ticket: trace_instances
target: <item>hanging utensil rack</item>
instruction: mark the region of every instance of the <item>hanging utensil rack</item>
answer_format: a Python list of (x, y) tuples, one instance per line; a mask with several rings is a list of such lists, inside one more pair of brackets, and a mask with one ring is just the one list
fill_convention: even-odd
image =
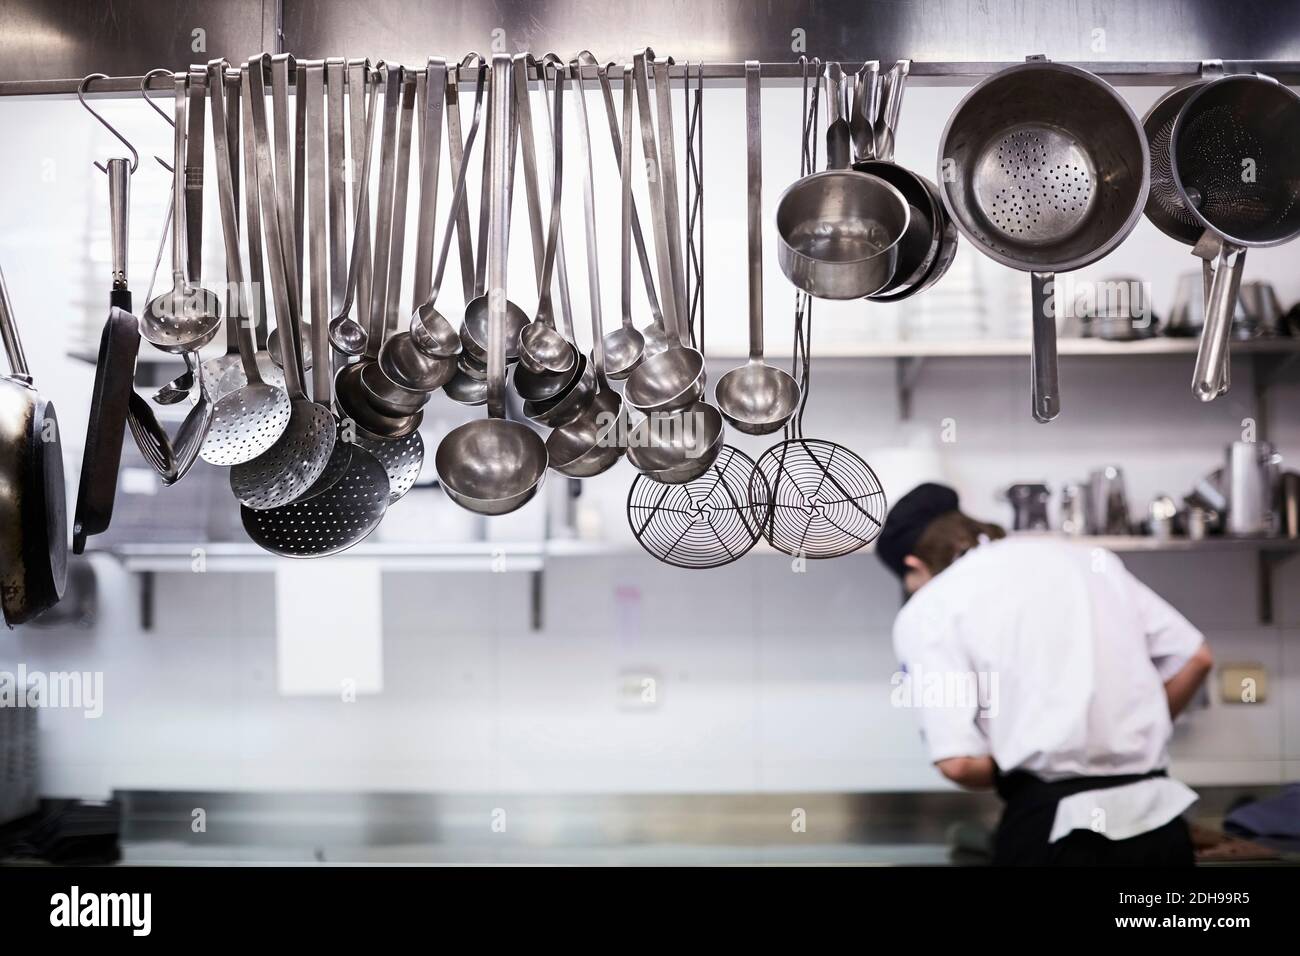
[[(1064, 61), (1101, 76), (1116, 86), (1162, 85), (1200, 76), (1201, 60), (1172, 61)], [(930, 61), (914, 60), (908, 81), (922, 85), (963, 85), (1000, 71), (1020, 61)], [(0, 96), (74, 95), (81, 81), (80, 77), (51, 80), (0, 80)], [(1263, 72), (1289, 85), (1300, 85), (1300, 60), (1224, 60), (1224, 70), (1228, 73)], [(692, 78), (698, 78), (701, 70), (704, 80), (743, 80), (744, 62), (705, 62), (691, 61)], [(138, 95), (143, 76), (107, 76), (97, 80), (88, 96)], [(760, 67), (761, 78), (769, 80), (798, 80), (802, 77), (799, 61), (762, 63)], [(159, 73), (150, 77), (147, 88), (154, 90), (170, 89), (171, 77)], [(461, 82), (474, 82), (474, 67), (461, 67)], [(686, 75), (686, 65), (677, 64), (672, 67), (673, 79), (683, 79)], [(841, 61), (845, 72), (854, 72), (861, 66), (861, 62)], [(610, 71), (611, 83), (620, 84), (622, 64)], [(583, 76), (597, 80), (597, 67), (584, 66)], [(230, 82), (238, 78), (238, 71), (232, 70), (226, 75)]]

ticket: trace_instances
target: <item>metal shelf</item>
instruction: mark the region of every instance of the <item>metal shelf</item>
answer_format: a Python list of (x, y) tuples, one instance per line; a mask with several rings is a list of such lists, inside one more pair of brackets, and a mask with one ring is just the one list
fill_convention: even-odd
[[(974, 339), (970, 340), (898, 341), (873, 342), (818, 349), (821, 358), (891, 359), (896, 363), (895, 388), (900, 420), (907, 421), (911, 415), (912, 397), (925, 362), (930, 359), (993, 358), (1029, 358), (1031, 348), (1029, 340), (999, 339)], [(1111, 341), (1089, 338), (1069, 337), (1058, 339), (1058, 355), (1062, 357), (1151, 358), (1195, 355), (1199, 347), (1199, 338), (1157, 336), (1133, 341)], [(1260, 416), (1264, 415), (1264, 400), (1268, 387), (1285, 367), (1291, 365), (1300, 354), (1300, 338), (1274, 337), (1233, 341), (1230, 346), (1232, 356), (1248, 356), (1254, 367), (1254, 399)]]

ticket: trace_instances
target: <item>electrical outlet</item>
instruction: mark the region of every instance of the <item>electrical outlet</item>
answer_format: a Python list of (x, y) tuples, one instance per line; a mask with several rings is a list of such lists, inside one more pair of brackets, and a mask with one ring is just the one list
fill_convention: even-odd
[(1267, 672), (1264, 665), (1256, 663), (1235, 663), (1219, 665), (1221, 701), (1226, 704), (1238, 704), (1261, 703), (1266, 700), (1267, 690)]
[(658, 708), (662, 697), (662, 682), (657, 674), (648, 671), (638, 670), (621, 672), (618, 677), (617, 696), (618, 709), (623, 710), (647, 711)]

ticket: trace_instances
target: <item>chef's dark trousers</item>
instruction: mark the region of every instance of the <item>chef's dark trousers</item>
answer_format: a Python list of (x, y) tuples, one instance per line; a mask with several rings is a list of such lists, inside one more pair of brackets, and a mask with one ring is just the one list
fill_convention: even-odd
[(1063, 798), (1079, 792), (1121, 786), (1164, 774), (1161, 770), (1150, 774), (1103, 777), (1084, 777), (1048, 782), (1022, 771), (998, 775), (996, 786), (1006, 805), (994, 841), (993, 864), (1001, 866), (1187, 866), (1193, 864), (1193, 851), (1188, 826), (1181, 816), (1154, 830), (1123, 840), (1113, 840), (1090, 830), (1075, 830), (1054, 843), (1049, 842), (1058, 803)]

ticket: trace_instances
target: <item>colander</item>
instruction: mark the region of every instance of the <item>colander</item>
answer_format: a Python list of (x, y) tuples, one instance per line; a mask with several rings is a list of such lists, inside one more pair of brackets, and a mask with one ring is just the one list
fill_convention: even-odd
[(1033, 418), (1044, 423), (1060, 414), (1053, 296), (1055, 272), (1079, 269), (1106, 255), (1126, 237), (1140, 217), (1149, 192), (1149, 154), (1146, 136), (1134, 113), (1116, 91), (1097, 76), (1078, 68), (1033, 57), (983, 80), (966, 95), (946, 125), (939, 147), (938, 176), (943, 203), (962, 233), (987, 256), (1014, 269), (1031, 273), (1034, 306), (1031, 369)]
[(1279, 246), (1300, 235), (1300, 101), (1300, 96), (1274, 79), (1260, 74), (1241, 74), (1222, 77), (1196, 87), (1178, 112), (1170, 133), (1169, 154), (1173, 182), (1187, 211), (1204, 230), (1198, 255), (1216, 249), (1218, 261), (1208, 295), (1192, 387), (1199, 399), (1209, 402), (1222, 393), (1233, 314), (1247, 247)]

